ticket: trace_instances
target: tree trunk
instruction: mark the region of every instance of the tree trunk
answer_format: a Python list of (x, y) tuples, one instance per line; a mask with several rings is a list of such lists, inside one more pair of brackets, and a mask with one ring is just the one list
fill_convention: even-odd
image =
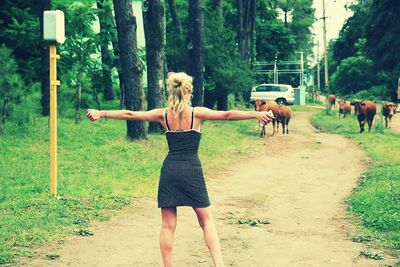
[(82, 86), (80, 81), (77, 81), (76, 85), (75, 102), (75, 124), (79, 124), (81, 121), (80, 110), (81, 106), (81, 102)]
[(113, 67), (113, 64), (109, 49), (108, 49), (110, 41), (110, 25), (107, 24), (106, 19), (105, 8), (103, 8), (104, 4), (108, 4), (107, 1), (109, 0), (97, 0), (96, 2), (98, 11), (98, 15), (100, 26), (100, 41), (101, 55), (102, 67), (103, 79), (104, 99), (108, 101), (109, 100), (113, 100), (114, 98), (111, 71)]
[[(227, 88), (225, 88), (223, 83), (219, 82), (216, 82), (216, 88), (215, 86), (217, 105), (217, 109), (220, 110), (227, 110), (228, 108), (228, 92)], [(213, 6), (218, 24), (217, 25), (221, 28), (217, 31), (219, 32), (223, 32), (224, 23), (223, 10), (223, 1), (221, 0), (214, 0), (213, 2)]]
[(244, 38), (243, 19), (244, 15), (243, 2), (245, 0), (237, 0), (237, 9), (238, 27), (238, 31), (237, 35), (238, 41), (238, 46), (240, 57), (243, 61), (244, 57), (244, 42), (243, 38)]
[(217, 11), (218, 17), (223, 19), (223, 0), (213, 0), (213, 8)]
[(99, 99), (98, 94), (98, 92), (95, 86), (93, 86), (92, 89), (92, 93), (93, 99), (96, 103), (97, 109), (100, 110), (101, 108)]
[[(146, 12), (143, 12), (144, 25), (146, 48), (147, 76), (147, 84), (148, 82), (147, 92), (148, 110), (164, 107), (165, 101), (165, 96), (164, 69), (165, 47), (165, 30), (166, 32), (165, 24), (165, 11), (163, 1), (159, 0), (148, 0), (147, 3), (148, 7)], [(157, 122), (149, 122), (149, 132), (163, 132), (164, 130), (161, 124)]]
[[(137, 46), (136, 31), (137, 25), (135, 16), (133, 15), (132, 4), (130, 0), (114, 0), (115, 17), (117, 28), (119, 48), (120, 53), (125, 56), (121, 57), (120, 58), (121, 67), (123, 76), (125, 96), (125, 107), (129, 110), (142, 110), (143, 106), (142, 102), (143, 96), (142, 79), (141, 77), (143, 68), (138, 56)], [(146, 137), (146, 133), (144, 123), (140, 121), (127, 121), (127, 136), (128, 140), (140, 139)]]
[(114, 23), (114, 16), (113, 16), (111, 8), (108, 8), (108, 6), (104, 9), (106, 17), (109, 18), (113, 18), (109, 20), (112, 22), (111, 26), (110, 33), (112, 45), (113, 46), (114, 60), (113, 64), (117, 69), (118, 74), (120, 89), (120, 110), (125, 105), (124, 98), (125, 93), (124, 90), (124, 84), (122, 70), (121, 68), (119, 48), (116, 27)]
[(194, 80), (193, 81), (193, 95), (192, 106), (203, 106), (204, 100), (204, 66), (203, 62), (204, 44), (204, 9), (202, 0), (189, 0), (189, 19), (188, 17), (189, 25), (188, 35), (189, 63), (189, 74), (193, 76)]
[(204, 106), (209, 108), (212, 109), (214, 108), (216, 100), (216, 98), (215, 94), (216, 94), (215, 90), (209, 90), (205, 89), (204, 94)]
[(0, 134), (2, 134), (4, 132), (5, 128), (5, 122), (7, 115), (8, 111), (8, 107), (9, 97), (5, 96), (4, 99), (3, 104), (2, 111), (0, 119)]
[(48, 45), (43, 42), (43, 12), (46, 10), (50, 10), (51, 6), (50, 0), (41, 0), (37, 2), (38, 6), (38, 11), (40, 26), (40, 33), (41, 55), (40, 77), (41, 85), (41, 114), (44, 116), (49, 116), (50, 108), (50, 96), (49, 63), (49, 50)]
[(181, 21), (177, 13), (176, 5), (174, 0), (168, 0), (169, 7), (171, 14), (174, 26), (176, 27), (177, 32), (183, 41), (182, 30)]
[(216, 84), (217, 100), (217, 109), (220, 110), (228, 110), (228, 92), (227, 90), (222, 84), (218, 83)]
[(253, 68), (253, 64), (255, 60), (256, 48), (255, 49), (256, 38), (255, 34), (256, 14), (256, 2), (255, 0), (251, 0), (250, 13), (250, 32), (248, 38), (249, 38), (249, 42), (250, 66), (252, 70)]
[(253, 36), (255, 27), (255, 16), (256, 4), (255, 0), (238, 0), (237, 3), (238, 28), (238, 43), (240, 56), (242, 60), (248, 62), (251, 57), (252, 49), (252, 45), (254, 45), (252, 41)]

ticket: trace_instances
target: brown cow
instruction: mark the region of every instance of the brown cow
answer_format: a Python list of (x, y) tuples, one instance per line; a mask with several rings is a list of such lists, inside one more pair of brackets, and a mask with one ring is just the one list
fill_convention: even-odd
[(384, 102), (382, 108), (382, 113), (385, 118), (385, 127), (388, 128), (389, 128), (389, 124), (391, 121), (391, 119), (396, 112), (397, 106), (397, 105), (391, 102)]
[[(265, 100), (256, 100), (255, 103), (255, 110), (258, 111), (269, 111), (271, 110), (275, 117), (275, 115), (279, 106), (275, 101), (270, 101), (266, 102)], [(262, 125), (262, 128), (260, 133), (260, 137), (265, 137), (266, 135), (265, 126), (267, 125)], [(275, 130), (276, 119), (272, 119), (273, 129), (273, 135), (274, 135), (276, 131)]]
[(339, 117), (340, 119), (340, 115), (343, 114), (343, 118), (344, 118), (348, 115), (350, 115), (351, 111), (351, 106), (350, 102), (349, 102), (345, 100), (340, 100), (339, 103)]
[(327, 98), (328, 103), (330, 111), (332, 109), (332, 105), (334, 109), (336, 105), (336, 96), (334, 95), (329, 95)]
[(284, 105), (280, 105), (275, 116), (276, 116), (277, 122), (277, 130), (278, 132), (279, 124), (280, 122), (282, 125), (282, 133), (285, 134), (285, 127), (286, 129), (286, 134), (290, 133), (289, 132), (288, 127), (289, 122), (291, 118), (292, 111), (289, 107)]
[(356, 116), (359, 122), (360, 128), (360, 133), (364, 132), (364, 128), (366, 121), (368, 124), (369, 132), (370, 132), (373, 120), (376, 113), (376, 103), (375, 103), (371, 101), (361, 100), (363, 101), (354, 101), (352, 104), (354, 103)]

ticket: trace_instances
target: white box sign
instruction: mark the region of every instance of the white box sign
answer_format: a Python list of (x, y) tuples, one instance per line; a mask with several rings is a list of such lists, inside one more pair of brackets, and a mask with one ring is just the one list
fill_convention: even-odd
[(64, 14), (62, 11), (58, 10), (54, 10), (50, 11), (44, 11), (43, 18), (43, 23), (44, 27), (43, 32), (43, 36), (45, 41), (55, 42), (60, 43), (64, 43), (65, 39), (65, 31)]

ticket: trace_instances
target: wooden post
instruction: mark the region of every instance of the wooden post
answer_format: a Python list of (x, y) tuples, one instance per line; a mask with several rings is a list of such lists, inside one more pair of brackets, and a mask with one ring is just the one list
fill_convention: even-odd
[(56, 46), (52, 43), (49, 50), (50, 52), (50, 113), (50, 189), (51, 193), (55, 198), (57, 195), (57, 86), (60, 85), (60, 81), (57, 80), (57, 61), (60, 57), (56, 52)]
[(326, 11), (325, 0), (323, 0), (323, 18), (322, 16), (323, 22), (323, 30), (324, 50), (324, 67), (325, 87), (325, 94), (328, 96), (330, 94), (329, 75), (328, 62), (327, 39), (326, 35), (327, 31), (326, 26)]
[(397, 101), (400, 102), (400, 77), (398, 80), (397, 95)]

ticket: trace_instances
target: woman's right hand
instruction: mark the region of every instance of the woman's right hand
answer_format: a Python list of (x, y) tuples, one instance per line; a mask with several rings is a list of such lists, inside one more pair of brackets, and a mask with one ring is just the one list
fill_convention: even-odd
[(92, 122), (97, 120), (101, 118), (102, 111), (101, 111), (94, 109), (88, 109), (86, 114), (89, 120), (92, 121)]
[(265, 125), (272, 121), (273, 118), (274, 120), (274, 117), (270, 115), (268, 111), (260, 111), (262, 112), (257, 112), (257, 116), (256, 117), (259, 122)]

